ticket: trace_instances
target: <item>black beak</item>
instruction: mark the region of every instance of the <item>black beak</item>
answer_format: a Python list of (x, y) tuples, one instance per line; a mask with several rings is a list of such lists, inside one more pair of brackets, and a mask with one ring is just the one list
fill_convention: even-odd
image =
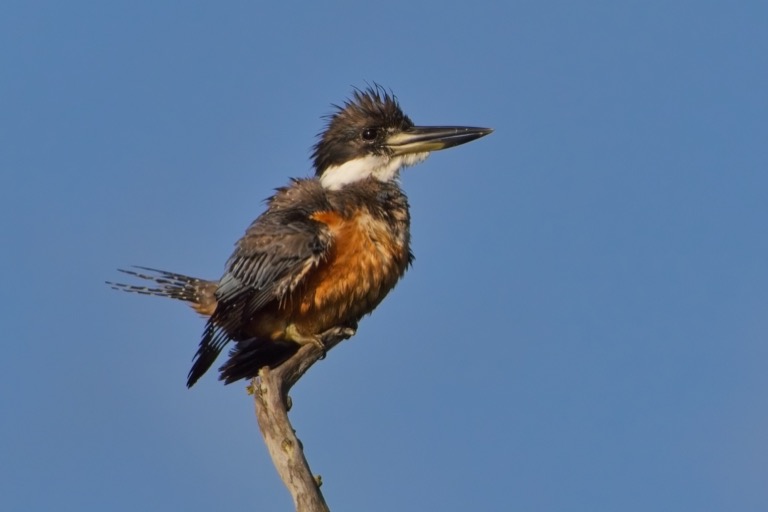
[(490, 134), (494, 130), (489, 128), (452, 126), (425, 127), (416, 126), (392, 135), (386, 141), (386, 146), (392, 150), (394, 155), (400, 155), (440, 150), (460, 145)]

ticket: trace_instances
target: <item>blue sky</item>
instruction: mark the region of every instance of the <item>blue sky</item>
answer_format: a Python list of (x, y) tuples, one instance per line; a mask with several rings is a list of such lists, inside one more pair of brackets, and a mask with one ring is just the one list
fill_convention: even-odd
[(244, 385), (221, 386), (210, 374), (190, 391), (183, 384), (204, 322), (179, 303), (115, 293), (103, 284), (118, 267), (137, 263), (216, 279), (234, 244), (275, 187), (310, 172), (309, 151), (331, 105), (369, 81), (392, 89), (416, 124), (462, 124), (494, 127), (493, 136), (434, 156), (402, 177), (412, 205), (415, 265), (375, 314), (364, 320), (356, 337), (332, 351), (294, 388), (292, 418), (332, 510), (753, 511), (768, 509), (768, 314), (768, 65), (768, 8), (764, 2), (411, 2), (260, 5), (255, 2), (9, 2), (0, 6), (0, 218), (4, 355), (0, 361), (0, 510), (291, 510), (290, 500), (267, 456)]

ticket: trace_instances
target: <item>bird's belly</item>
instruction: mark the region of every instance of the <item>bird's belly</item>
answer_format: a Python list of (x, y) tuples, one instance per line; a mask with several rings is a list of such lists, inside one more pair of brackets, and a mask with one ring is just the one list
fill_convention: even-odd
[(323, 332), (329, 328), (354, 322), (372, 311), (395, 285), (407, 268), (409, 249), (403, 237), (398, 238), (397, 232), (383, 220), (375, 218), (365, 212), (352, 218), (344, 218), (333, 212), (315, 213), (315, 219), (328, 225), (334, 235), (334, 242), (327, 258), (307, 276), (306, 282), (296, 290), (287, 307), (292, 310), (292, 322), (300, 332), (310, 335)]

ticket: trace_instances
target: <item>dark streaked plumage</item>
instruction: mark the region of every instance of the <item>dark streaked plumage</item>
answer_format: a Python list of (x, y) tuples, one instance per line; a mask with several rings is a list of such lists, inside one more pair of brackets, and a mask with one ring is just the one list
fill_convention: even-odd
[(351, 100), (336, 109), (313, 151), (316, 178), (294, 180), (268, 200), (266, 211), (251, 224), (227, 263), (223, 277), (217, 283), (138, 266), (141, 272), (123, 271), (154, 282), (153, 288), (109, 283), (122, 290), (179, 299), (190, 303), (198, 312), (209, 317), (186, 385), (191, 386), (203, 375), (230, 341), (235, 342), (219, 377), (227, 383), (257, 375), (260, 367), (279, 365), (299, 349), (302, 343), (319, 343), (324, 332), (340, 328), (355, 329), (359, 320), (373, 310), (396, 284), (411, 262), (408, 202), (396, 179), (401, 168), (424, 159), (429, 152), (460, 144), (490, 133), (490, 129), (457, 127), (418, 127), (402, 112), (395, 98), (378, 87), (355, 91)]

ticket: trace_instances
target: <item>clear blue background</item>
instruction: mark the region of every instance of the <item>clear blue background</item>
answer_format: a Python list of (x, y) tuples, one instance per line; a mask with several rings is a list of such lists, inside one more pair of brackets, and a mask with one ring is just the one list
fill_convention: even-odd
[(412, 204), (415, 266), (359, 332), (311, 370), (295, 389), (293, 419), (314, 471), (323, 475), (325, 496), (333, 510), (712, 511), (768, 511), (768, 203), (768, 5), (764, 2), (667, 1), (357, 2), (318, 3), (205, 2), (70, 2), (5, 0), (0, 8), (0, 195), (2, 355), (0, 361), (0, 509), (4, 511), (291, 510), (291, 503), (266, 454), (244, 385), (221, 386), (210, 374), (189, 392), (183, 383), (204, 322), (179, 303), (115, 293), (103, 284), (120, 265), (143, 264), (217, 279), (231, 249), (273, 188), (310, 172), (309, 153), (324, 116), (355, 87), (375, 81), (396, 92), (406, 112), (419, 124), (463, 124), (495, 127), (493, 136), (437, 155), (402, 176)]

